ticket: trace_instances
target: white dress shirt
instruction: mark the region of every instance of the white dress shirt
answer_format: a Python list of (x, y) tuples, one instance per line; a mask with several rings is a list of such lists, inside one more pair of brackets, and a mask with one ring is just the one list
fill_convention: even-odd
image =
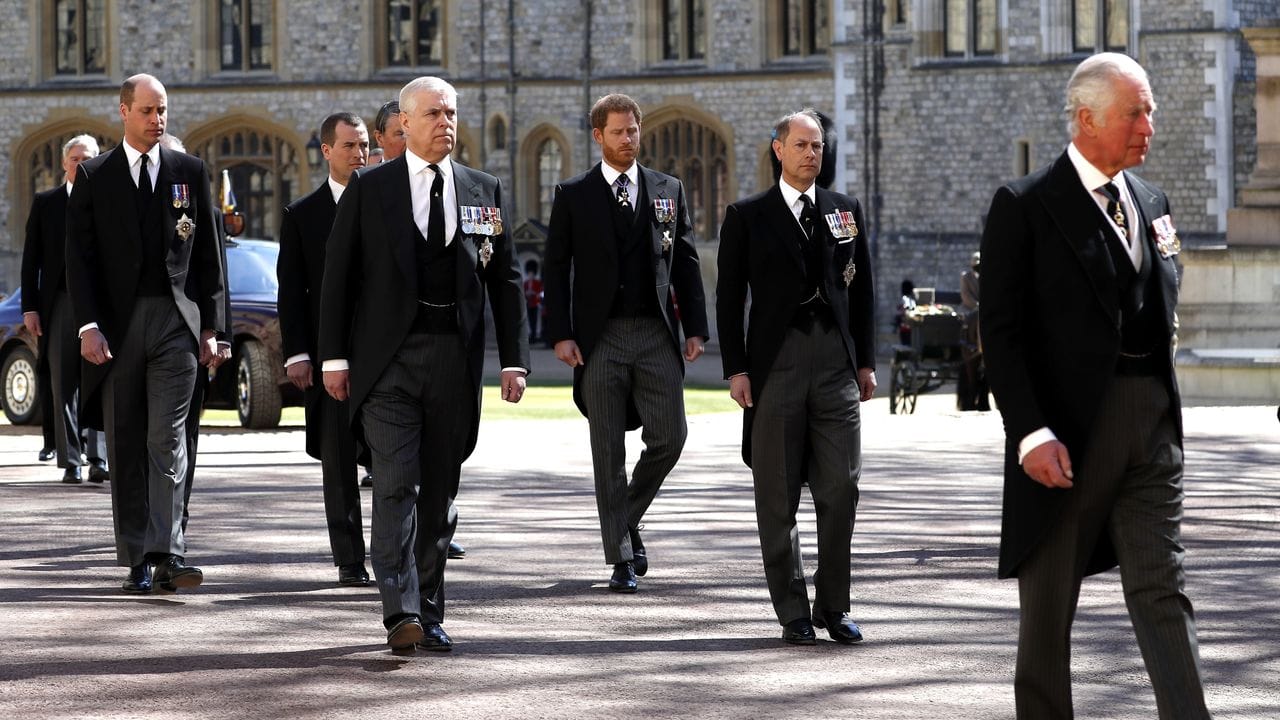
[(779, 185), (783, 198), (796, 221), (797, 225), (803, 230), (803, 226), (800, 222), (800, 216), (803, 211), (803, 204), (800, 200), (801, 196), (807, 196), (816, 208), (816, 197), (815, 184), (811, 184), (806, 190), (800, 190), (795, 188), (780, 178)]

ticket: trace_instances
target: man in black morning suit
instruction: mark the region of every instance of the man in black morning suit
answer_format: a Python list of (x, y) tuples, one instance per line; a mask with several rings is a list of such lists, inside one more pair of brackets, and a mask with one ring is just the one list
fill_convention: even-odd
[(182, 521), (188, 460), (185, 428), (199, 363), (215, 368), (230, 354), (218, 348), (217, 331), (225, 327), (224, 261), (207, 168), (200, 159), (158, 146), (166, 125), (167, 93), (158, 79), (146, 74), (131, 76), (121, 87), (119, 111), (124, 125), (124, 141), (111, 152), (81, 164), (69, 203), (67, 219), (67, 279), (85, 365), (81, 390), (86, 398), (101, 391), (112, 475), (111, 489), (118, 563), (131, 569), (123, 588), (129, 592), (150, 592), (153, 582), (167, 590), (195, 587), (203, 581), (201, 569), (184, 564), (186, 547)]
[(48, 401), (45, 407), (46, 421), (53, 423), (57, 464), (64, 469), (63, 483), (82, 482), (82, 452), (90, 461), (89, 480), (100, 483), (108, 479), (105, 433), (81, 423), (80, 392), (81, 361), (78, 340), (67, 289), (64, 256), (66, 241), (66, 212), (69, 195), (74, 185), (79, 164), (98, 155), (98, 143), (91, 135), (78, 135), (67, 141), (62, 148), (63, 184), (36, 195), (27, 223), (22, 265), (22, 298), (23, 322), (29, 332), (38, 337), (39, 364), (48, 368), (40, 378), (51, 387), (39, 389)]
[[(702, 355), (708, 332), (698, 256), (689, 239), (690, 227), (682, 184), (675, 178), (637, 165), (641, 112), (634, 99), (614, 93), (597, 100), (590, 113), (593, 135), (604, 157), (593, 169), (558, 185), (550, 220), (544, 269), (544, 295), (548, 310), (545, 337), (554, 344), (557, 358), (574, 368), (574, 398), (589, 422), (597, 503), (606, 562), (614, 567), (609, 586), (615, 592), (636, 592), (636, 576), (647, 573), (648, 559), (638, 526), (665, 478), (679, 459), (687, 434), (683, 400), (684, 360), (692, 362)], [(628, 481), (625, 460), (625, 431), (642, 424), (645, 447)]]
[[(762, 556), (771, 599), (786, 643), (814, 645), (814, 626), (827, 628), (832, 639), (845, 644), (861, 641), (861, 630), (850, 618), (850, 544), (857, 502), (860, 471), (860, 403), (871, 399), (876, 386), (875, 367), (873, 287), (865, 223), (858, 200), (817, 186), (824, 149), (822, 126), (815, 111), (806, 109), (783, 117), (775, 126), (772, 147), (782, 166), (777, 186), (728, 206), (721, 229), (717, 313), (724, 370), (733, 399), (744, 409), (743, 459), (752, 469)], [(797, 533), (796, 514), (804, 482), (814, 498), (818, 533), (818, 566), (814, 575), (815, 597), (811, 613)], [(750, 318), (745, 316), (750, 291)]]
[(1144, 161), (1154, 130), (1155, 104), (1145, 69), (1127, 55), (1103, 53), (1082, 61), (1067, 84), (1066, 103), (1072, 142), (1053, 164), (996, 191), (982, 239), (980, 326), (989, 381), (1003, 417), (1006, 434), (1004, 497), (999, 576), (1018, 578), (1021, 611), (1015, 684), (1017, 717), (1036, 720), (1071, 718), (1070, 633), (1083, 576), (1119, 566), (1126, 603), (1152, 684), (1160, 719), (1207, 719), (1192, 606), (1185, 592), (1181, 535), (1183, 461), (1180, 401), (1172, 361), (1177, 293), (1176, 253), (1179, 247), (1167, 197), (1157, 187), (1126, 171)]
[(502, 399), (517, 403), (523, 394), (529, 361), (523, 292), (497, 178), (451, 161), (457, 122), (457, 92), (437, 77), (422, 77), (409, 82), (400, 92), (401, 119), (409, 140), (405, 155), (353, 174), (340, 202), (326, 250), (319, 346), (325, 388), (336, 400), (350, 399), (351, 417), (373, 458), (372, 565), (380, 592), (388, 644), (396, 651), (451, 649), (452, 640), (444, 630), (444, 569), (457, 515), (454, 505), (462, 463), (474, 448), (478, 430), (485, 344), (485, 295), (491, 306), (501, 364)]
[(287, 375), (293, 384), (304, 391), (308, 455), (321, 460), (323, 496), (333, 562), (339, 568), (338, 581), (340, 585), (359, 586), (369, 585), (360, 504), (355, 440), (350, 426), (348, 402), (335, 400), (324, 390), (318, 359), (321, 291), (326, 245), (336, 213), (337, 204), (352, 173), (367, 164), (369, 145), (368, 133), (362, 118), (344, 111), (326, 117), (320, 129), (322, 151), (329, 169), (327, 181), (314, 191), (286, 207), (282, 219), (277, 273), (279, 281), (278, 309)]

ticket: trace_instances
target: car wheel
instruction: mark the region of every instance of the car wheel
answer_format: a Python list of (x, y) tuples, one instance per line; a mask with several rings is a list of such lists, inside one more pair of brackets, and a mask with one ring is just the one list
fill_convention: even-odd
[(242, 427), (253, 429), (274, 428), (280, 424), (282, 399), (266, 349), (257, 341), (246, 341), (241, 346), (236, 365), (237, 410)]
[(10, 423), (14, 425), (27, 425), (39, 423), (41, 419), (39, 396), (40, 389), (37, 377), (35, 357), (27, 347), (17, 347), (7, 355), (0, 371), (0, 378), (3, 378), (3, 411)]

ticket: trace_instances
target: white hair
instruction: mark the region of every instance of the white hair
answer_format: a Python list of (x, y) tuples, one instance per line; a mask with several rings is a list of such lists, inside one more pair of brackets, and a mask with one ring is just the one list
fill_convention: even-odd
[(457, 91), (451, 84), (440, 78), (432, 76), (424, 76), (416, 78), (405, 85), (399, 93), (399, 105), (402, 112), (412, 114), (417, 106), (417, 98), (420, 93), (428, 91), (433, 92), (442, 92), (451, 97), (456, 105)]
[(1068, 118), (1068, 132), (1073, 139), (1080, 131), (1078, 119), (1079, 109), (1090, 108), (1100, 126), (1105, 122), (1105, 112), (1115, 100), (1115, 80), (1125, 77), (1138, 79), (1149, 84), (1149, 78), (1144, 68), (1134, 59), (1124, 54), (1107, 52), (1095, 54), (1081, 62), (1074, 71), (1067, 85), (1064, 109)]
[(163, 147), (169, 150), (186, 153), (186, 149), (181, 140), (177, 137), (166, 132), (159, 138), (159, 144)]
[(91, 157), (96, 157), (100, 151), (98, 142), (94, 137), (88, 134), (82, 134), (73, 137), (64, 143), (62, 150), (62, 159), (65, 160), (68, 156), (72, 148), (79, 146), (84, 147)]

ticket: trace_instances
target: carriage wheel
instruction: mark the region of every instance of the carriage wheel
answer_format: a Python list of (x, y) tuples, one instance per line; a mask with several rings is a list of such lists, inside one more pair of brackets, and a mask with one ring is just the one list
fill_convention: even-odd
[(890, 390), (890, 408), (891, 414), (911, 414), (915, 411), (918, 389), (916, 385), (915, 362), (908, 360), (894, 363), (891, 369)]

